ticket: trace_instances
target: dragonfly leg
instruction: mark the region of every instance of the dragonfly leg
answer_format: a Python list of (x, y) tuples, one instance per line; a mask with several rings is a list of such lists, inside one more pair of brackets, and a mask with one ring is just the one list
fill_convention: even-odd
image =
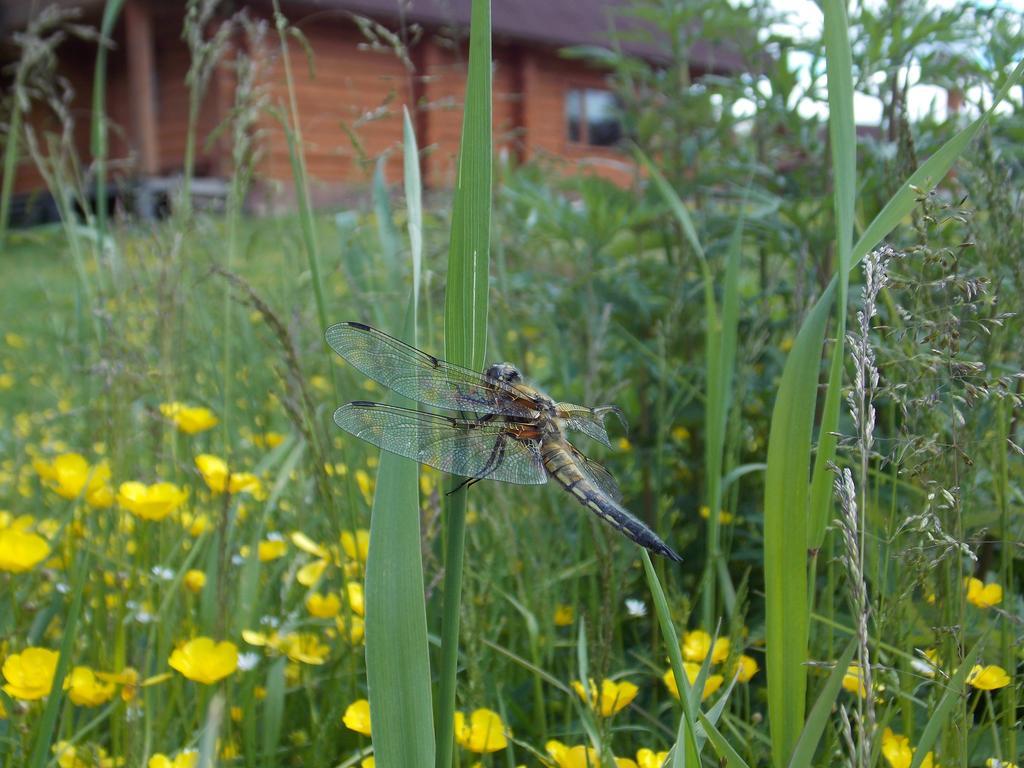
[(464, 488), (467, 488), (483, 479), (495, 471), (500, 465), (504, 457), (505, 451), (505, 441), (504, 437), (500, 437), (496, 442), (489, 458), (487, 462), (478, 474), (473, 477), (467, 478), (445, 495), (450, 495)]

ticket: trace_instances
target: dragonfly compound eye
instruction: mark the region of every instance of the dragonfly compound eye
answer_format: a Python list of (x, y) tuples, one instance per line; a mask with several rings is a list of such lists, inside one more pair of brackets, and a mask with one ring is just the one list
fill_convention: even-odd
[(514, 366), (508, 363), (498, 363), (489, 367), (485, 373), (486, 377), (492, 380), (500, 381), (511, 384), (521, 381), (522, 377), (518, 369)]

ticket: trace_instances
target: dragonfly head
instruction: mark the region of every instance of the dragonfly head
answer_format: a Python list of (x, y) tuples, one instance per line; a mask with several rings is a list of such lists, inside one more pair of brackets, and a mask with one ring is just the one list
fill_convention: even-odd
[(509, 363), (504, 362), (491, 365), (485, 372), (485, 376), (490, 380), (503, 382), (509, 384), (515, 384), (522, 381), (522, 376), (519, 370), (514, 366)]

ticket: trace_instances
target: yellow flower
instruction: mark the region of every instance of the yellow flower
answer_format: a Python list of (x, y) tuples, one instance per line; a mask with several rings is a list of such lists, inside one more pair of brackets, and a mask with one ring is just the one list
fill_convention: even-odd
[[(724, 680), (723, 676), (719, 674), (712, 674), (706, 678), (701, 700), (704, 701), (720, 688)], [(699, 674), (701, 668), (700, 664), (689, 662), (684, 662), (683, 665), (688, 681), (691, 685), (695, 683)], [(673, 672), (670, 668), (663, 676), (663, 680), (667, 688), (672, 696), (678, 699), (679, 693)]]
[(628, 452), (632, 450), (632, 446), (631, 442), (624, 436), (619, 438), (616, 444), (619, 451), (624, 452)]
[(847, 671), (842, 680), (842, 687), (846, 690), (862, 697), (866, 697), (866, 689), (860, 667), (857, 663), (849, 664)]
[(986, 768), (1018, 768), (1018, 764), (992, 757), (987, 759), (985, 764)]
[(110, 757), (105, 749), (97, 745), (91, 744), (81, 744), (73, 745), (66, 741), (60, 740), (52, 747), (57, 765), (61, 768), (113, 768), (122, 764), (122, 761)]
[(206, 575), (203, 571), (195, 569), (190, 569), (184, 574), (183, 583), (188, 590), (195, 594), (199, 593), (204, 588), (207, 579)]
[(601, 690), (599, 696), (596, 684), (593, 679), (589, 679), (589, 693), (584, 687), (580, 681), (574, 681), (570, 684), (583, 701), (603, 717), (608, 717), (615, 714), (623, 709), (631, 703), (638, 693), (637, 686), (627, 681), (617, 683), (606, 678), (602, 682)]
[(0, 390), (8, 390), (14, 387), (14, 378), (12, 374), (5, 372), (0, 374)]
[[(725, 510), (719, 510), (719, 523), (723, 525), (731, 524), (734, 520), (734, 516), (729, 512)], [(702, 505), (699, 509), (699, 514), (702, 519), (710, 519), (710, 508), (706, 505)]]
[(162, 403), (159, 408), (162, 415), (173, 423), (180, 431), (190, 435), (208, 430), (217, 425), (219, 421), (212, 411), (204, 407), (191, 407), (178, 402)]
[(315, 556), (321, 559), (326, 559), (330, 557), (330, 554), (326, 547), (319, 544), (300, 531), (295, 531), (290, 536), (291, 541), (296, 547), (302, 551)]
[(363, 618), (357, 615), (353, 615), (347, 619), (340, 615), (335, 617), (335, 625), (339, 633), (348, 638), (349, 642), (354, 645), (362, 643), (365, 637), (365, 623)]
[(316, 634), (310, 633), (291, 633), (280, 639), (280, 648), (291, 660), (312, 665), (320, 665), (324, 663), (330, 652), (330, 648), (322, 642)]
[(338, 615), (341, 606), (341, 602), (339, 596), (333, 592), (323, 596), (319, 593), (310, 593), (305, 600), (305, 604), (307, 609), (312, 616), (316, 618), (332, 618)]
[(346, 586), (349, 605), (353, 613), (361, 617), (365, 617), (365, 605), (363, 587), (361, 583), (357, 582), (348, 582)]
[(702, 630), (695, 630), (684, 634), (681, 648), (683, 657), (687, 661), (700, 663), (705, 659), (710, 651), (712, 655), (712, 663), (719, 663), (728, 657), (730, 649), (730, 640), (726, 637), (716, 638), (712, 649), (712, 639), (709, 633)]
[[(705, 688), (700, 695), (700, 700), (703, 701), (720, 688), (725, 679), (720, 675), (709, 675), (705, 682)], [(700, 665), (689, 662), (683, 662), (683, 672), (685, 672), (687, 681), (692, 685), (697, 681), (697, 677), (700, 673)], [(679, 689), (676, 683), (676, 676), (672, 674), (672, 670), (670, 670), (661, 677), (669, 691), (675, 698), (679, 698)]]
[(471, 713), (468, 725), (462, 712), (456, 712), (454, 716), (454, 730), (456, 742), (469, 751), (480, 754), (492, 753), (506, 748), (508, 743), (505, 733), (506, 729), (499, 715), (490, 709), (480, 708)]
[(31, 569), (48, 557), (50, 553), (50, 548), (46, 540), (37, 534), (11, 527), (0, 529), (0, 571), (5, 571), (13, 573), (20, 573)]
[(258, 447), (274, 448), (281, 444), (286, 437), (281, 433), (273, 431), (269, 431), (262, 434), (252, 434), (251, 439), (253, 444)]
[(239, 473), (229, 471), (228, 465), (222, 458), (209, 454), (201, 454), (195, 458), (195, 463), (207, 487), (214, 493), (218, 494), (227, 491), (233, 494), (244, 492), (250, 494), (259, 500), (263, 497), (263, 489), (260, 480), (251, 473)]
[(573, 606), (564, 604), (556, 604), (555, 610), (553, 618), (554, 625), (558, 627), (570, 626), (574, 623), (575, 614)]
[(116, 687), (112, 682), (102, 682), (91, 668), (84, 666), (75, 666), (64, 683), (64, 687), (73, 703), (79, 706), (93, 707), (102, 705), (111, 699), (115, 693)]
[(188, 749), (182, 751), (172, 759), (162, 754), (156, 754), (151, 757), (147, 764), (147, 768), (195, 768), (198, 766), (199, 752), (194, 749)]
[(759, 666), (755, 659), (742, 653), (738, 659), (734, 667), (733, 674), (737, 675), (737, 681), (741, 683), (747, 683), (759, 670)]
[[(916, 750), (911, 747), (906, 736), (896, 734), (889, 728), (885, 728), (882, 738), (882, 754), (892, 768), (909, 768)], [(929, 751), (921, 762), (921, 768), (933, 768), (933, 755)]]
[(366, 736), (371, 736), (370, 710), (368, 699), (359, 699), (349, 705), (346, 709), (342, 719), (345, 726), (354, 731)]
[(672, 438), (680, 442), (690, 439), (691, 433), (685, 426), (679, 425), (672, 428), (671, 433)]
[(159, 482), (149, 485), (133, 481), (120, 484), (117, 499), (120, 506), (140, 518), (152, 521), (161, 521), (178, 508), (187, 498), (187, 491), (169, 482)]
[(967, 601), (980, 608), (988, 608), (997, 605), (1002, 601), (1003, 595), (1003, 591), (1001, 585), (997, 583), (984, 584), (980, 579), (969, 577), (965, 579), (965, 585), (967, 589)]
[(50, 693), (59, 657), (59, 652), (39, 647), (29, 647), (20, 653), (9, 655), (3, 664), (2, 673), (7, 682), (2, 689), (11, 697), (27, 701), (38, 700)]
[(354, 474), (357, 485), (367, 504), (372, 504), (374, 487), (374, 483), (371, 479), (366, 471), (362, 469), (358, 469)]
[(330, 563), (326, 558), (308, 563), (300, 568), (296, 576), (296, 580), (303, 586), (310, 587), (314, 585), (321, 577), (323, 573)]
[(268, 539), (270, 540), (261, 541), (258, 546), (258, 558), (260, 562), (269, 562), (284, 556), (287, 551), (287, 542), (282, 539)]
[(346, 554), (350, 559), (355, 560), (364, 565), (368, 556), (369, 540), (369, 531), (366, 529), (359, 529), (354, 533), (345, 530), (341, 534), (341, 541), (342, 547)]
[[(545, 749), (555, 762), (557, 768), (603, 768), (600, 756), (594, 748), (580, 745), (570, 747), (556, 740), (550, 740), (545, 745)], [(615, 768), (639, 768), (635, 762), (627, 758), (615, 757)]]
[(49, 462), (38, 459), (33, 461), (33, 465), (44, 484), (63, 498), (73, 500), (83, 496), (89, 505), (96, 508), (105, 508), (113, 503), (113, 492), (109, 485), (111, 474), (109, 465), (105, 459), (92, 467), (82, 455), (75, 453), (62, 453)]
[(210, 637), (197, 637), (176, 648), (169, 657), (169, 665), (190, 680), (204, 684), (212, 684), (232, 674), (238, 667), (238, 650), (236, 645), (228, 641), (216, 642)]
[(13, 332), (7, 332), (5, 335), (5, 341), (7, 345), (13, 349), (24, 349), (27, 344), (23, 336)]
[(980, 690), (993, 690), (1005, 687), (1011, 683), (1011, 679), (1007, 673), (1002, 667), (994, 665), (985, 666), (975, 665), (972, 669), (967, 678), (967, 683), (973, 687)]
[(651, 749), (643, 748), (637, 752), (637, 760), (638, 768), (663, 768), (666, 764), (670, 752), (666, 751), (655, 752)]

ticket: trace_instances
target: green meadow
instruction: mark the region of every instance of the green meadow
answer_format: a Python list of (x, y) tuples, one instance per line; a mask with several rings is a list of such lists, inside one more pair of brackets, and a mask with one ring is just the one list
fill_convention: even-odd
[[(832, 117), (808, 117), (796, 107), (797, 76), (782, 54), (766, 63), (758, 86), (744, 75), (694, 86), (617, 52), (602, 57), (622, 100), (637, 177), (631, 186), (495, 156), (491, 134), (490, 3), (474, 0), (458, 186), (422, 195), (412, 121), (405, 119), (404, 178), (385, 178), (381, 161), (354, 210), (313, 210), (298, 113), (272, 105), (290, 143), (297, 207), (292, 214), (255, 219), (244, 208), (255, 160), (245, 138), (256, 103), (240, 102), (222, 129), (237, 147), (224, 210), (209, 213), (178, 197), (160, 222), (93, 208), (88, 185), (110, 178), (101, 141), (86, 155), (66, 137), (33, 135), (26, 104), (45, 108), (55, 52), (26, 50), (3, 109), (5, 178), (19, 161), (38, 163), (61, 214), (58, 224), (0, 231), (0, 767), (204, 768), (208, 766), (638, 768), (859, 766), (996, 768), (1024, 761), (1024, 521), (1022, 173), (1021, 16), (1013, 11), (896, 5), (882, 11), (825, 0), (823, 38), (810, 44), (776, 36), (774, 52), (810, 49), (821, 77), (809, 96)], [(648, 554), (556, 486), (461, 481), (376, 448), (335, 427), (331, 415), (342, 402), (393, 397), (329, 349), (323, 333), (339, 321), (362, 321), (472, 371), (506, 360), (557, 401), (621, 407), (629, 429), (609, 418), (610, 448), (573, 432), (573, 443), (617, 478), (625, 506), (684, 557), (682, 564)], [(770, 22), (771, 8), (640, 0), (632, 10), (679, 36), (699, 13), (711, 35), (742, 19), (752, 34)], [(910, 119), (899, 104), (908, 65), (968, 95), (963, 113)], [(857, 139), (854, 91), (880, 95), (892, 142)], [(936, 41), (979, 52), (957, 71), (929, 47)], [(272, 42), (296, 62), (305, 55), (283, 16)], [(740, 99), (755, 103), (755, 117), (733, 117)], [(93, 108), (92, 130), (104, 131), (105, 115)]]

